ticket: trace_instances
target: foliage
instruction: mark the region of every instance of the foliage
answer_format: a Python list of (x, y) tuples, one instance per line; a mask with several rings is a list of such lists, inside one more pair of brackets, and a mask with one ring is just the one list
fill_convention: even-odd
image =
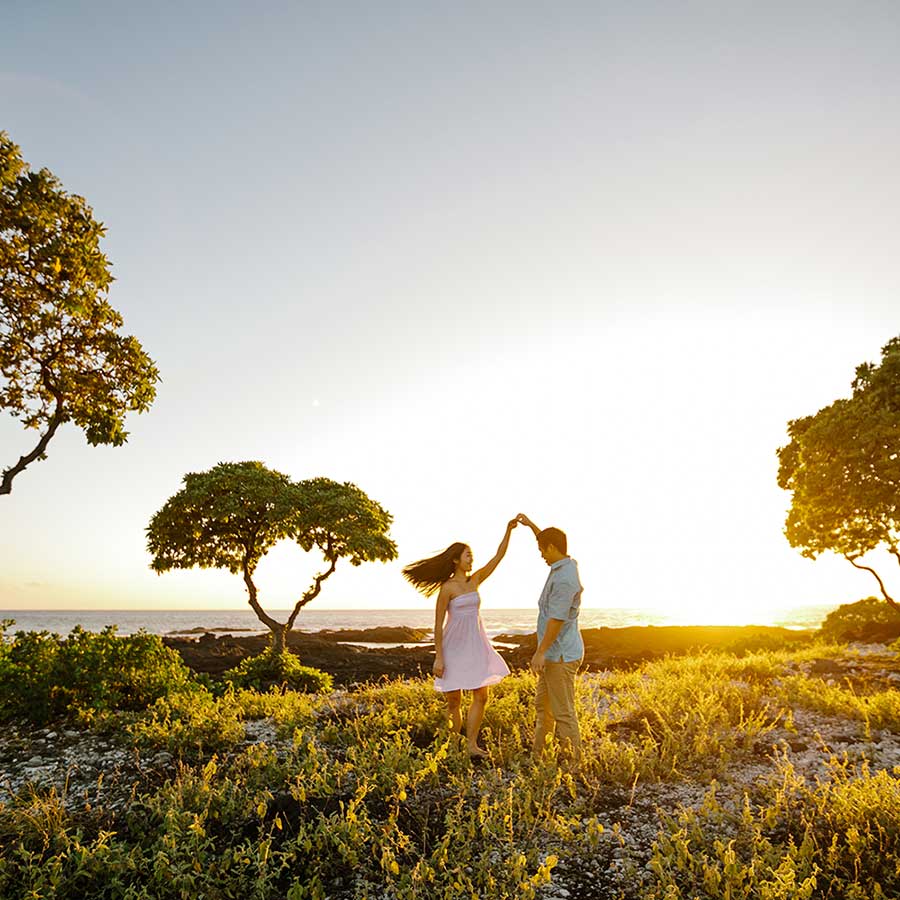
[(217, 752), (231, 747), (244, 738), (241, 707), (232, 692), (227, 692), (218, 699), (204, 689), (195, 689), (161, 697), (142, 715), (125, 726), (137, 746), (164, 749), (178, 755), (199, 758), (205, 753)]
[(333, 688), (333, 679), (329, 674), (315, 668), (301, 665), (296, 655), (291, 652), (277, 653), (270, 648), (262, 653), (245, 659), (236, 667), (225, 673), (224, 679), (237, 688), (251, 688), (257, 691), (265, 692), (271, 688), (317, 693), (329, 693)]
[(288, 476), (267, 468), (258, 462), (222, 463), (203, 473), (187, 473), (183, 479), (184, 486), (152, 518), (147, 530), (149, 551), (153, 556), (151, 567), (159, 573), (179, 568), (223, 568), (234, 574), (247, 570), (253, 572), (261, 558), (279, 541), (292, 536), (296, 529), (296, 518), (302, 499)]
[(774, 633), (770, 631), (744, 634), (723, 646), (723, 651), (738, 656), (743, 656), (771, 651), (785, 651), (811, 644), (816, 639), (812, 634), (803, 632), (793, 632)]
[(804, 707), (827, 715), (838, 716), (860, 723), (860, 732), (869, 739), (873, 730), (886, 729), (900, 732), (900, 694), (894, 689), (882, 690), (863, 695), (854, 690), (849, 684), (844, 686), (822, 682), (802, 676), (795, 675), (784, 678), (780, 685), (779, 691), (786, 705)]
[(685, 900), (696, 898), (769, 898), (773, 900), (858, 900), (894, 897), (900, 892), (900, 780), (883, 770), (873, 775), (865, 765), (856, 771), (845, 763), (833, 762), (830, 779), (810, 785), (786, 762), (755, 804), (748, 795), (741, 810), (731, 810), (717, 800), (715, 786), (700, 811), (683, 810), (659, 838), (651, 864), (656, 884), (644, 895), (651, 900)]
[[(422, 747), (409, 739), (422, 705), (435, 712), (440, 706), (430, 685), (393, 683), (349, 699), (346, 709), (324, 698), (232, 691), (217, 700), (204, 692), (182, 693), (141, 714), (129, 730), (141, 746), (169, 746), (186, 761), (175, 777), (150, 793), (133, 798), (114, 828), (67, 809), (55, 795), (27, 795), (0, 809), (0, 833), (12, 838), (0, 851), (0, 895), (8, 898), (106, 896), (186, 898), (195, 896), (276, 898), (392, 896), (398, 898), (455, 897), (533, 898), (550, 879), (558, 858), (541, 847), (547, 839), (573, 840), (575, 823), (556, 814), (555, 800), (566, 784), (555, 766), (540, 770), (514, 789), (498, 770), (473, 775), (466, 757), (439, 725)], [(229, 758), (201, 759), (183, 740), (205, 717), (236, 723), (251, 710), (273, 712), (282, 705), (296, 725), (290, 750), (254, 745)], [(331, 738), (321, 741), (315, 711), (332, 717)], [(390, 734), (381, 729), (386, 722), (405, 723)], [(212, 729), (200, 737), (211, 750)], [(186, 715), (190, 703), (196, 704), (197, 715)], [(234, 736), (219, 747), (234, 746)]]
[(0, 374), (0, 407), (19, 419), (25, 427), (43, 432), (36, 447), (3, 472), (0, 494), (10, 494), (13, 479), (34, 461), (45, 457), (46, 447), (60, 425), (72, 421), (83, 430), (90, 444), (122, 445), (128, 437), (123, 422), (128, 411), (146, 412), (155, 398), (158, 370), (135, 337), (121, 334), (122, 317), (106, 300), (113, 279), (99, 242), (106, 232), (82, 197), (66, 193), (58, 179), (47, 170), (32, 171), (6, 132), (0, 132)]
[(271, 719), (281, 738), (290, 737), (295, 730), (313, 722), (324, 701), (322, 695), (304, 694), (291, 690), (262, 693), (252, 689), (236, 689), (229, 683), (218, 697), (205, 689), (196, 687), (160, 698), (146, 710), (136, 715), (111, 715), (102, 720), (95, 720), (95, 727), (111, 736), (122, 728), (137, 747), (155, 750), (165, 749), (182, 759), (197, 761), (213, 753), (230, 751), (246, 739), (245, 722), (256, 719)]
[[(227, 689), (220, 698), (200, 689), (181, 690), (122, 720), (137, 747), (166, 747), (180, 758), (167, 781), (146, 785), (116, 812), (82, 808), (51, 791), (28, 790), (0, 807), (0, 896), (14, 900), (95, 896), (139, 898), (374, 898), (533, 898), (548, 895), (601, 896), (667, 898), (895, 897), (900, 889), (900, 778), (836, 762), (828, 778), (810, 785), (777, 757), (770, 774), (737, 805), (713, 789), (700, 809), (684, 809), (664, 821), (654, 848), (617, 887), (593, 883), (584, 895), (561, 877), (595, 861), (600, 874), (619, 866), (616, 813), (633, 816), (635, 791), (659, 781), (706, 787), (711, 774), (727, 776), (730, 766), (744, 762), (763, 772), (756, 750), (776, 719), (791, 715), (786, 703), (808, 704), (818, 697), (837, 715), (898, 728), (896, 702), (874, 693), (865, 704), (851, 692), (796, 674), (798, 663), (841, 651), (819, 645), (794, 651), (689, 656), (650, 663), (633, 672), (612, 672), (579, 679), (578, 698), (585, 742), (585, 768), (577, 779), (559, 767), (551, 754), (543, 765), (531, 764), (528, 744), (534, 723), (532, 674), (513, 674), (494, 689), (485, 716), (483, 741), (493, 754), (490, 764), (473, 768), (460, 737), (449, 732), (444, 701), (426, 680), (396, 681), (328, 695)], [(251, 731), (247, 723), (260, 716), (277, 726), (278, 744), (246, 743), (276, 733), (266, 721)]]
[(841, 605), (827, 615), (821, 626), (821, 633), (826, 639), (838, 642), (867, 641), (881, 641), (890, 640), (900, 635), (900, 616), (896, 610), (875, 597), (871, 596), (854, 603)]
[[(597, 750), (586, 754), (588, 771), (596, 769), (597, 779), (624, 782), (699, 775), (703, 778), (715, 777), (733, 758), (750, 753), (756, 740), (772, 729), (782, 713), (766, 699), (770, 682), (783, 667), (774, 655), (760, 654), (738, 659), (730, 655), (710, 653), (649, 663), (639, 672), (612, 674), (603, 685), (611, 700), (598, 724)], [(592, 738), (591, 717), (585, 721), (587, 738)]]
[[(152, 518), (147, 530), (152, 569), (160, 573), (176, 568), (222, 568), (243, 576), (250, 604), (259, 619), (271, 630), (275, 651), (284, 652), (286, 632), (292, 628), (300, 609), (317, 596), (324, 580), (334, 572), (338, 559), (345, 558), (355, 567), (367, 561), (388, 561), (396, 557), (396, 546), (387, 533), (393, 517), (355, 485), (318, 478), (298, 482), (257, 462), (222, 463), (205, 472), (184, 475), (184, 487), (169, 499)], [(260, 606), (253, 576), (260, 559), (279, 541), (293, 539), (306, 552), (318, 547), (329, 565), (297, 602), (286, 623), (277, 622)]]
[(66, 639), (48, 632), (17, 632), (11, 642), (4, 643), (0, 652), (0, 720), (19, 718), (38, 723), (78, 713), (102, 712), (108, 710), (141, 710), (167, 694), (184, 689), (191, 675), (176, 651), (166, 647), (159, 636), (141, 633), (125, 637), (117, 636), (115, 626), (109, 626), (100, 633), (93, 633), (76, 627)]
[(867, 363), (857, 367), (851, 399), (841, 399), (811, 415), (788, 422), (789, 444), (779, 449), (778, 484), (793, 495), (784, 531), (790, 544), (811, 560), (827, 550), (842, 555), (857, 567), (869, 570), (877, 579), (886, 601), (894, 603), (875, 570), (855, 562), (867, 553), (882, 546), (900, 562), (900, 455), (897, 450), (900, 427), (900, 337), (894, 338), (883, 347), (881, 365)]

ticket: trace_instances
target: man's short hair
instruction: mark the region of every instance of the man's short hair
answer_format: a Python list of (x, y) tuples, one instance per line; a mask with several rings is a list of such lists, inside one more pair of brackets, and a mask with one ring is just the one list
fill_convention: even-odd
[(542, 529), (537, 536), (537, 540), (539, 547), (543, 549), (552, 544), (557, 550), (563, 554), (567, 554), (567, 538), (565, 533), (560, 529), (553, 527)]

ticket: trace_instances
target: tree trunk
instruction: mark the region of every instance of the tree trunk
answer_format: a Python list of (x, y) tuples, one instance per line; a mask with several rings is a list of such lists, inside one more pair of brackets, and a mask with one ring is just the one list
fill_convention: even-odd
[(287, 626), (278, 624), (277, 627), (271, 629), (271, 649), (274, 654), (280, 656), (286, 652), (286, 639), (288, 630)]
[(261, 607), (257, 598), (257, 590), (252, 579), (252, 570), (249, 565), (248, 554), (243, 561), (243, 577), (248, 593), (248, 602), (260, 621), (271, 630), (271, 647), (274, 653), (278, 655), (284, 653), (286, 646), (286, 633), (288, 627), (269, 616)]
[(28, 454), (21, 457), (15, 465), (3, 471), (0, 483), (0, 495), (10, 494), (13, 480), (20, 473), (31, 463), (38, 459), (44, 458), (46, 447), (64, 418), (65, 414), (62, 401), (58, 399), (57, 406), (48, 428), (34, 449)]
[(855, 559), (844, 553), (844, 557), (857, 569), (868, 571), (874, 576), (877, 581), (883, 597), (888, 604), (900, 615), (900, 605), (886, 591), (884, 584), (882, 580), (875, 570), (870, 567), (858, 564)]

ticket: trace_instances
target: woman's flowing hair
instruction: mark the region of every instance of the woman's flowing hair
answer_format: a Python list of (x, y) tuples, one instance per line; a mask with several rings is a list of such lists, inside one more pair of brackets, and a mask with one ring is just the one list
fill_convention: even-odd
[(426, 596), (433, 594), (453, 575), (460, 558), (468, 545), (460, 542), (455, 542), (438, 555), (411, 563), (403, 568), (402, 574), (415, 588)]

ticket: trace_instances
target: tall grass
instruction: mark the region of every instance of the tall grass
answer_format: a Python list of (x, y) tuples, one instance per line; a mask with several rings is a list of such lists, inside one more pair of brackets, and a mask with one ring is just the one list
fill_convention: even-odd
[(900, 780), (889, 771), (870, 772), (865, 764), (857, 768), (833, 759), (829, 778), (811, 784), (783, 760), (778, 775), (755, 799), (747, 795), (740, 809), (725, 808), (712, 790), (701, 810), (685, 809), (672, 820), (655, 845), (651, 866), (654, 878), (646, 893), (646, 897), (673, 900), (684, 898), (767, 898), (789, 900), (812, 897), (845, 900), (897, 897), (900, 891)]
[[(779, 721), (790, 719), (790, 704), (817, 705), (853, 722), (897, 724), (892, 696), (862, 696), (791, 671), (821, 651), (703, 655), (652, 662), (633, 672), (582, 677), (577, 697), (584, 738), (584, 765), (571, 773), (550, 754), (538, 764), (530, 759), (535, 679), (529, 674), (512, 675), (495, 688), (485, 717), (483, 741), (492, 753), (489, 764), (473, 768), (460, 735), (450, 734), (443, 700), (426, 681), (391, 681), (350, 692), (318, 695), (185, 685), (138, 710), (111, 710), (87, 718), (127, 746), (169, 750), (177, 759), (170, 778), (127, 799), (121, 811), (92, 808), (56, 792), (27, 789), (0, 809), (0, 896), (14, 900), (46, 898), (309, 898), (339, 900), (354, 898), (533, 898), (565, 871), (611, 857), (620, 811), (608, 799), (618, 795), (625, 806), (648, 781), (704, 785), (750, 760), (757, 745)], [(713, 791), (700, 809), (684, 809), (664, 824), (653, 850), (617, 889), (626, 897), (878, 897), (900, 891), (899, 798), (895, 775), (834, 762), (829, 779), (809, 784), (782, 759), (769, 782), (736, 806)], [(247, 723), (265, 717), (275, 741), (247, 744)]]

